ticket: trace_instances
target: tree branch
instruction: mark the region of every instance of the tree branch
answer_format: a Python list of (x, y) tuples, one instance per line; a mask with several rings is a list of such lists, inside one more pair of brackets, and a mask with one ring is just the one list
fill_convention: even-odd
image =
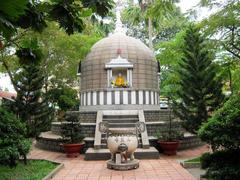
[(226, 50), (239, 59), (240, 59), (240, 54), (238, 54), (232, 50), (223, 43), (223, 46)]

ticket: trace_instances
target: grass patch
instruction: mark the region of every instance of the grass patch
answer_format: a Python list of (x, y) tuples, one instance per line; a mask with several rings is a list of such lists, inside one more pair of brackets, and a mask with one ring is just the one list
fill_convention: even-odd
[(200, 163), (200, 157), (198, 157), (188, 160), (184, 161), (184, 162), (188, 163), (192, 163), (190, 162), (195, 163)]
[(47, 175), (54, 169), (58, 166), (58, 164), (43, 160), (28, 160), (28, 164), (26, 165), (23, 164), (23, 162), (19, 162), (17, 166), (15, 168), (11, 168), (7, 166), (0, 165), (0, 179), (3, 180), (40, 180), (44, 178)]

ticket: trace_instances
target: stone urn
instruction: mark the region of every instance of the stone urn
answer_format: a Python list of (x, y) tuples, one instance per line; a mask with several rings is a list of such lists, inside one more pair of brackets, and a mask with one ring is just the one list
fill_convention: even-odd
[(108, 123), (106, 122), (101, 122), (99, 126), (99, 128), (100, 132), (105, 133), (106, 133), (107, 137), (107, 146), (111, 154), (111, 159), (107, 161), (107, 167), (110, 169), (120, 170), (124, 170), (135, 169), (139, 167), (139, 160), (135, 159), (134, 154), (134, 153), (138, 146), (138, 134), (145, 131), (145, 123), (141, 122), (136, 123), (135, 128), (130, 129), (130, 128), (124, 129), (126, 128), (109, 128)]
[(130, 156), (130, 160), (134, 160), (134, 153), (138, 146), (138, 140), (136, 134), (135, 134), (131, 132), (122, 130), (123, 131), (119, 130), (117, 132), (115, 131), (111, 131), (111, 134), (108, 136), (107, 141), (107, 146), (111, 153), (111, 159), (114, 160), (114, 155), (117, 153), (125, 152), (126, 156), (126, 157)]

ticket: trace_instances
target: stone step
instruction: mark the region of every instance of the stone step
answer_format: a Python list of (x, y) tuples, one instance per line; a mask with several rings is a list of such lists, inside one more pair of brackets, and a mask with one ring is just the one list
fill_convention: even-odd
[(136, 128), (134, 127), (111, 127), (110, 126), (109, 131), (114, 131), (115, 133), (119, 133), (117, 132), (121, 133), (126, 132), (127, 133), (134, 132), (135, 133), (136, 132)]
[(129, 119), (103, 119), (104, 122), (115, 123), (135, 123), (139, 121), (138, 119), (131, 119), (127, 118)]
[(109, 128), (131, 128), (129, 127), (134, 128), (136, 126), (135, 123), (109, 123)]
[(138, 120), (138, 115), (131, 115), (125, 114), (127, 115), (103, 115), (103, 119), (120, 119), (133, 118), (137, 118)]
[[(111, 154), (110, 153), (109, 149), (98, 149), (88, 148), (85, 154), (85, 160), (106, 160), (110, 159)], [(159, 153), (157, 149), (153, 147), (151, 147), (148, 149), (137, 148), (134, 154), (136, 159), (159, 159)]]

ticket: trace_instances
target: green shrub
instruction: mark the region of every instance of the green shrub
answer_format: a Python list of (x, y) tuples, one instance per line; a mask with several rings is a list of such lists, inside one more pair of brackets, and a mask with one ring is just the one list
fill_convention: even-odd
[(209, 119), (208, 122), (204, 123), (201, 127), (198, 133), (201, 139), (206, 142), (212, 145), (213, 149), (223, 148), (228, 149), (239, 149), (240, 147), (240, 95), (236, 94), (231, 97), (224, 105), (224, 106), (216, 111), (212, 118)]
[(73, 144), (74, 143), (78, 143), (82, 142), (82, 141), (84, 137), (81, 132), (81, 128), (78, 117), (77, 115), (69, 114), (65, 116), (65, 122), (62, 122), (61, 127), (61, 132), (63, 143)]
[(209, 121), (203, 124), (198, 132), (201, 139), (209, 143), (212, 147), (214, 152), (212, 154), (208, 153), (203, 155), (201, 159), (201, 163), (203, 168), (207, 168), (207, 175), (209, 179), (226, 180), (239, 179), (240, 175), (240, 108), (239, 110), (240, 104), (240, 96), (237, 94), (231, 96), (229, 100), (225, 103), (223, 107), (219, 109), (214, 113), (213, 117), (208, 120)]
[(200, 160), (201, 160), (201, 164), (203, 169), (207, 169), (207, 173), (206, 174), (209, 179), (224, 180), (232, 180), (239, 179), (240, 175), (240, 150), (227, 150), (225, 151), (217, 151), (211, 154), (209, 153), (203, 154)]
[(51, 89), (49, 90), (46, 95), (48, 100), (54, 104), (58, 105), (60, 109), (61, 110), (65, 111), (75, 109), (77, 109), (79, 102), (77, 95), (77, 91), (73, 89), (66, 86), (62, 86), (57, 88)]
[(29, 152), (31, 144), (29, 140), (25, 138), (26, 128), (26, 126), (18, 119), (11, 113), (10, 113), (1, 107), (0, 108), (0, 138), (1, 136), (0, 143), (0, 163), (3, 164), (10, 165), (11, 167), (16, 166), (17, 162), (18, 159), (22, 156), (26, 163), (26, 154)]

